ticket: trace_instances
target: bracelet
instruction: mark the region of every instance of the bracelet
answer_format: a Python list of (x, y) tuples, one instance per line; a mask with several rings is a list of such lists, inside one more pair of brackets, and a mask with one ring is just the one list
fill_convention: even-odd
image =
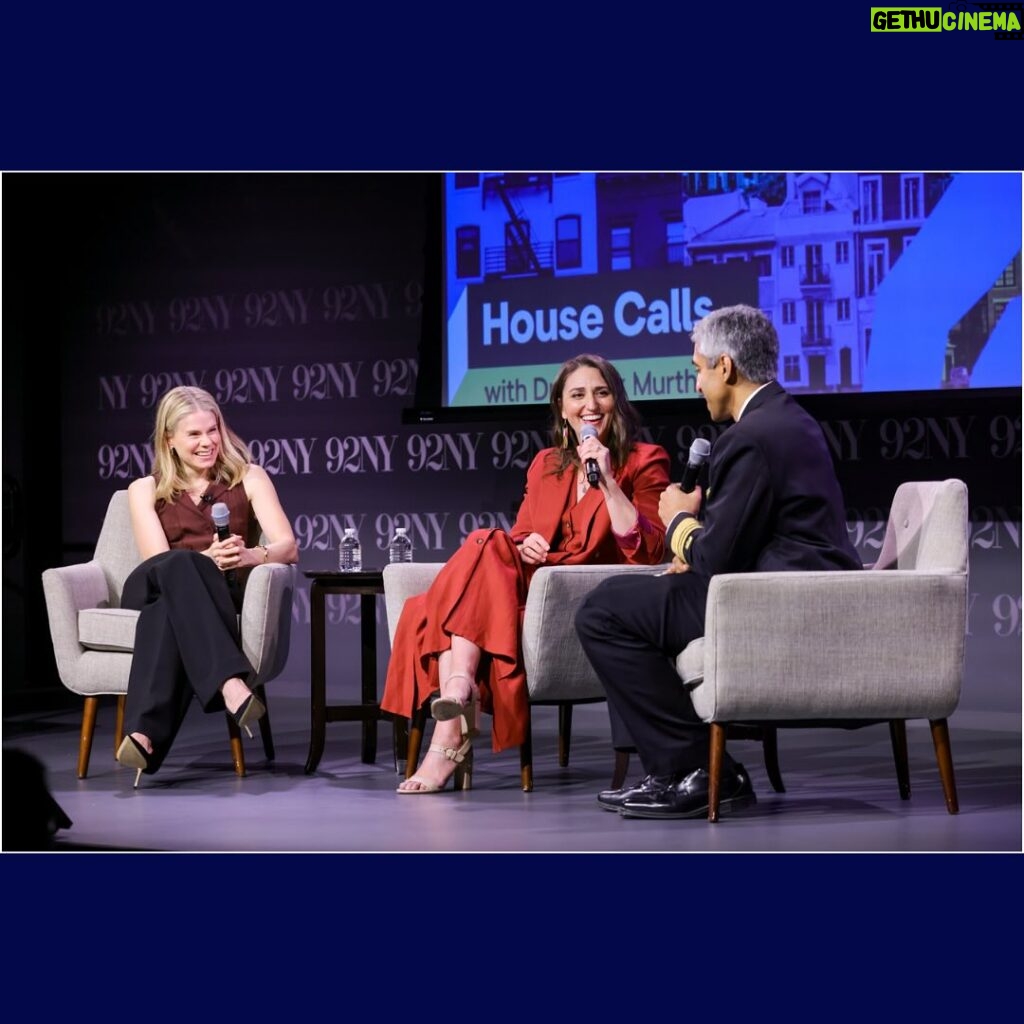
[(269, 560), (269, 551), (268, 546), (263, 544), (259, 544), (258, 547), (262, 548), (264, 553), (263, 564), (267, 564)]

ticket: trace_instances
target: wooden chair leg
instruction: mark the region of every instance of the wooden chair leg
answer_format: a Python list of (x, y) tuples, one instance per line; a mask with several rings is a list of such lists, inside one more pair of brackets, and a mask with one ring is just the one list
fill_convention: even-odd
[(82, 779), (86, 778), (88, 769), (99, 702), (99, 698), (95, 696), (85, 697), (81, 726), (77, 770), (78, 778)]
[(899, 794), (901, 799), (908, 800), (911, 795), (905, 720), (890, 720), (889, 729), (896, 770)]
[(713, 823), (717, 822), (719, 817), (720, 777), (721, 767), (725, 751), (727, 726), (713, 721), (710, 726), (709, 783), (708, 821)]
[(613, 790), (621, 789), (625, 784), (630, 762), (630, 754), (628, 751), (616, 750), (614, 766), (610, 787)]
[(936, 754), (947, 809), (950, 814), (957, 814), (959, 810), (947, 721), (946, 719), (930, 721), (931, 732)]
[(393, 734), (393, 755), (394, 767), (396, 774), (404, 774), (406, 764), (408, 760), (409, 750), (409, 740), (408, 721), (402, 715), (395, 715), (392, 720)]
[(254, 692), (266, 709), (266, 713), (260, 718), (258, 723), (266, 759), (272, 763), (275, 759), (275, 748), (273, 740), (268, 703), (264, 686), (260, 685), (254, 688)]
[(782, 793), (786, 791), (782, 780), (778, 758), (778, 749), (777, 728), (773, 726), (762, 726), (762, 740), (764, 763), (769, 780), (775, 792)]
[(225, 716), (227, 723), (234, 770), (239, 777), (244, 777), (246, 773), (245, 760), (240, 729), (237, 723), (229, 713), (225, 712)]
[(520, 747), (521, 777), (522, 792), (531, 792), (533, 788), (532, 753), (532, 727), (528, 717), (525, 740)]
[(117, 696), (115, 717), (114, 744), (115, 757), (124, 737), (124, 726), (126, 699), (126, 694), (121, 694)]
[(408, 735), (407, 756), (405, 778), (410, 778), (415, 774), (420, 754), (424, 729), (428, 712), (428, 704), (416, 709), (411, 720)]
[(568, 767), (571, 741), (573, 707), (571, 703), (566, 702), (558, 704), (559, 752), (559, 767)]

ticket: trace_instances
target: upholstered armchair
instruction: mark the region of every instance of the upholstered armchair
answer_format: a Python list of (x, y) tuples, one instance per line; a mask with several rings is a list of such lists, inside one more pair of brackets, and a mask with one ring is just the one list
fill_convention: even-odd
[[(140, 561), (130, 522), (126, 490), (116, 491), (109, 503), (92, 560), (85, 563), (49, 569), (41, 574), (56, 662), (61, 681), (69, 690), (85, 698), (78, 754), (78, 778), (87, 775), (99, 703), (105, 695), (117, 696), (114, 748), (115, 753), (123, 736), (124, 702), (128, 684), (138, 612), (119, 607), (123, 583)], [(266, 704), (265, 684), (281, 672), (288, 654), (295, 567), (278, 564), (255, 566), (247, 581), (240, 621), (242, 649), (257, 674), (247, 682)], [(239, 728), (230, 715), (226, 716), (235, 773), (245, 775), (245, 763)], [(275, 758), (269, 712), (258, 722), (267, 760)]]
[[(598, 702), (605, 699), (604, 691), (580, 645), (573, 625), (575, 612), (583, 597), (602, 580), (612, 574), (625, 572), (656, 573), (665, 566), (578, 565), (540, 568), (531, 582), (524, 613), (522, 647), (530, 704), (558, 706), (559, 763), (563, 768), (569, 764), (573, 707), (577, 704)], [(391, 641), (406, 598), (427, 590), (444, 563), (399, 563), (386, 565), (383, 572), (386, 611)], [(421, 708), (411, 720), (406, 776), (411, 777), (416, 770), (427, 711)], [(526, 741), (520, 748), (521, 788), (529, 793), (533, 786), (532, 732), (528, 732)], [(625, 778), (629, 754), (616, 754), (611, 785), (620, 786)]]
[(960, 479), (902, 484), (895, 493), (878, 562), (864, 571), (722, 574), (711, 579), (704, 637), (690, 643), (676, 660), (677, 671), (690, 691), (696, 711), (711, 727), (709, 821), (718, 819), (719, 773), (730, 726), (764, 728), (774, 739), (774, 729), (789, 726), (843, 726), (888, 723), (901, 799), (910, 797), (905, 721), (917, 718), (929, 720), (946, 807), (952, 815), (958, 808), (947, 720), (957, 706), (963, 678), (968, 587), (968, 490)]

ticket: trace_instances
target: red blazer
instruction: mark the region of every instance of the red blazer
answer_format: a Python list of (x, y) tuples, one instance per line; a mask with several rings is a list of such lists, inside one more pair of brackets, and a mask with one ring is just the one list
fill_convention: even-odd
[(658, 515), (659, 498), (669, 484), (669, 456), (661, 446), (638, 442), (634, 447), (622, 469), (616, 475), (617, 484), (638, 510), (638, 521), (634, 531), (622, 538), (613, 534), (605, 503), (598, 489), (589, 489), (570, 518), (562, 515), (570, 508), (572, 493), (576, 485), (576, 473), (571, 467), (559, 477), (552, 474), (550, 459), (558, 453), (552, 447), (539, 452), (528, 469), (525, 494), (510, 535), (517, 543), (534, 531), (553, 544), (561, 529), (560, 550), (550, 552), (547, 564), (617, 563), (657, 564), (664, 556), (665, 528)]

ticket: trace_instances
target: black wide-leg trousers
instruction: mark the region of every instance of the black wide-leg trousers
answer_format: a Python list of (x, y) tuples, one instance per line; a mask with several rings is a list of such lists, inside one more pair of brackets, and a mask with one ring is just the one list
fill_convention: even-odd
[(126, 579), (122, 595), (122, 607), (140, 610), (126, 700), (125, 731), (145, 734), (153, 742), (154, 756), (150, 758), (149, 772), (158, 768), (179, 730), (193, 695), (207, 713), (225, 709), (220, 687), (231, 677), (246, 679), (254, 672), (241, 650), (236, 606), (225, 578), (211, 559), (195, 551), (176, 549), (158, 554), (140, 564)]
[(575, 626), (584, 650), (606, 692), (614, 747), (618, 750), (636, 748), (646, 774), (666, 775), (708, 766), (709, 728), (699, 719), (674, 664), (675, 658), (690, 641), (703, 635), (708, 581), (692, 573), (659, 576), (633, 575), (614, 576), (603, 581), (585, 598), (575, 616)]

